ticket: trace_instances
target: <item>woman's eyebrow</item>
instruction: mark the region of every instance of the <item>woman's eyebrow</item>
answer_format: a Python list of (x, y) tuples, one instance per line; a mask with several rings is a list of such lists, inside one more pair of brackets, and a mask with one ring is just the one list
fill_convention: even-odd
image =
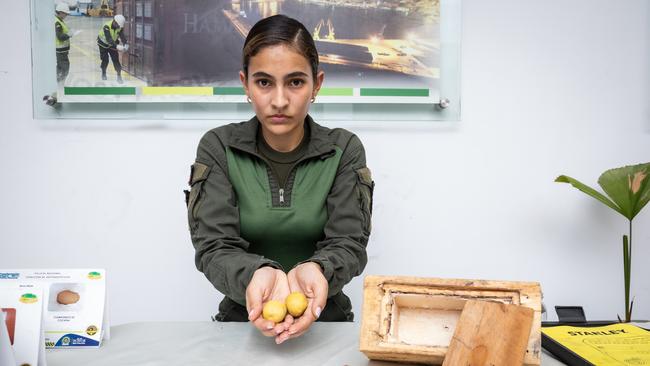
[(257, 71), (259, 72), (256, 72), (251, 76), (256, 77), (261, 77), (270, 79), (274, 79), (274, 77), (269, 74), (266, 73), (261, 71)]
[[(284, 76), (284, 80), (286, 80), (299, 77), (308, 77), (309, 75), (304, 72), (300, 71), (295, 71)], [(252, 77), (259, 78), (267, 78), (272, 80), (276, 79), (271, 75), (267, 73), (262, 71), (259, 71), (252, 74)]]
[(288, 79), (299, 77), (308, 77), (309, 75), (304, 72), (300, 71), (296, 71), (288, 74), (284, 77), (285, 80)]

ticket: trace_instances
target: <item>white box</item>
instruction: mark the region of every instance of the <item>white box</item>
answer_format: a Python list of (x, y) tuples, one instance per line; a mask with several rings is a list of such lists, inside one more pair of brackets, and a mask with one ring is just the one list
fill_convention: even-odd
[(100, 346), (103, 339), (108, 339), (104, 335), (109, 326), (106, 314), (106, 272), (102, 269), (44, 269), (14, 270), (0, 270), (0, 283), (35, 284), (41, 285), (43, 289), (43, 319), (44, 341), (46, 348), (95, 348)]

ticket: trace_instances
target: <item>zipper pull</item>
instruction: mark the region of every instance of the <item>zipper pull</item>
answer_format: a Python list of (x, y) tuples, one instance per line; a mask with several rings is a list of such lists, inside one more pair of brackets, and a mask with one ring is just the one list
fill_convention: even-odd
[(284, 204), (285, 200), (284, 199), (284, 190), (285, 189), (281, 188), (279, 190), (279, 202), (280, 204)]

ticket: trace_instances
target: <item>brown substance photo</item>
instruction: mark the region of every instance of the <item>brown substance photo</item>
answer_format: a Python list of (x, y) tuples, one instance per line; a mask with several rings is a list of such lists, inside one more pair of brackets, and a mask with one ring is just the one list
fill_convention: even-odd
[(16, 315), (16, 310), (13, 308), (1, 308), (0, 310), (5, 313), (5, 321), (8, 331), (11, 346), (14, 342), (15, 325)]
[(66, 290), (59, 292), (57, 296), (57, 302), (60, 304), (64, 305), (68, 305), (76, 303), (79, 301), (80, 297), (78, 293), (69, 290)]

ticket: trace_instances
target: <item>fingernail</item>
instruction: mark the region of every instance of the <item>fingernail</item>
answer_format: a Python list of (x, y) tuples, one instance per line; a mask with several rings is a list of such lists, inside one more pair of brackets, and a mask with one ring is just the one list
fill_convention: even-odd
[(282, 340), (280, 339), (276, 339), (276, 344), (278, 344), (278, 345), (282, 343)]
[(320, 316), (322, 309), (319, 307), (317, 307), (316, 312), (316, 318), (318, 318)]
[(268, 326), (267, 324), (267, 330), (270, 330), (274, 328), (274, 325), (269, 324)]
[(294, 330), (290, 330), (289, 333), (291, 335), (295, 334), (297, 332)]

